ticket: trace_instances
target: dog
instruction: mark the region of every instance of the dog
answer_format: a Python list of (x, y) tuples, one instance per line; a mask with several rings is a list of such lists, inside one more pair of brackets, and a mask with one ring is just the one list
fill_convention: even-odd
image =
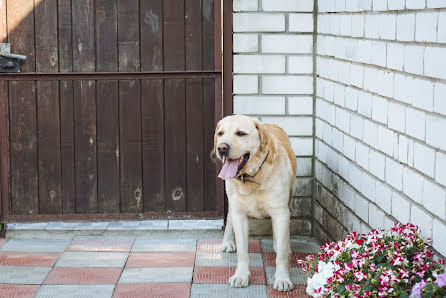
[(262, 124), (256, 119), (243, 115), (233, 115), (224, 118), (218, 122), (215, 133), (213, 154), (224, 163), (218, 177), (225, 180), (226, 191), (229, 203), (227, 222), (221, 249), (225, 252), (237, 252), (237, 267), (235, 273), (229, 280), (229, 286), (234, 287), (248, 287), (250, 273), (249, 268), (248, 241), (249, 236), (248, 221), (249, 216), (260, 219), (271, 217), (273, 229), (274, 247), (277, 255), (274, 289), (280, 291), (289, 291), (295, 288), (289, 277), (290, 233), (290, 212), (288, 204), (291, 197), (291, 191), (296, 175), (296, 169), (297, 163), (287, 135), (283, 129), (276, 125), (270, 124)]

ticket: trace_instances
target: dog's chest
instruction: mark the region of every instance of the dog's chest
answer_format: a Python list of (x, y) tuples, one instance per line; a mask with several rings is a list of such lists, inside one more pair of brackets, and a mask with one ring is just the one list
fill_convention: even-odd
[(239, 206), (248, 216), (260, 219), (262, 219), (268, 216), (269, 216), (266, 206), (261, 202), (255, 201), (254, 203), (251, 197), (250, 200), (239, 200)]

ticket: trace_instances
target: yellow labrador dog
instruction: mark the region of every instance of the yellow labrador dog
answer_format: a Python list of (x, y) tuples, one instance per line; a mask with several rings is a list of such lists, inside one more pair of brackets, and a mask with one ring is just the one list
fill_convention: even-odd
[(274, 247), (277, 254), (275, 280), (273, 288), (280, 291), (291, 291), (294, 286), (289, 277), (290, 232), (289, 224), (290, 220), (290, 213), (288, 205), (292, 187), (296, 174), (296, 160), (295, 155), (290, 145), (287, 134), (278, 126), (269, 124), (261, 124), (258, 120), (242, 115), (234, 115), (223, 118), (217, 125), (214, 140), (214, 153), (224, 163), (219, 178), (226, 180), (226, 190), (229, 201), (227, 224), (222, 245), (222, 251), (233, 252), (237, 249), (237, 255), (238, 265), (235, 273), (229, 280), (230, 287), (247, 287), (249, 278), (248, 233), (248, 216), (261, 219), (269, 216), (272, 220), (274, 241)]

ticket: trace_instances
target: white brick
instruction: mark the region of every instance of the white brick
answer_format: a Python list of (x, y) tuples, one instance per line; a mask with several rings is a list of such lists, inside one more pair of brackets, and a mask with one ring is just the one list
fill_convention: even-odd
[(359, 1), (358, 5), (358, 9), (361, 10), (371, 10), (372, 8), (372, 0), (363, 0)]
[(233, 49), (235, 53), (250, 52), (257, 52), (258, 50), (258, 35), (256, 34), (234, 34), (233, 37)]
[(336, 126), (341, 130), (348, 133), (350, 130), (350, 114), (346, 111), (337, 107), (336, 108)]
[(267, 94), (313, 94), (313, 77), (307, 76), (262, 76), (262, 93)]
[(393, 82), (394, 80), (394, 72), (392, 71), (386, 71), (378, 70), (378, 86), (381, 86), (379, 87), (374, 91), (383, 96), (392, 97), (394, 96)]
[(380, 126), (378, 126), (378, 138), (377, 149), (378, 149), (391, 156), (393, 155), (393, 148), (394, 148), (393, 144), (395, 136), (395, 133), (388, 129), (384, 127)]
[(371, 202), (375, 202), (375, 195), (376, 197), (375, 190), (375, 183), (376, 179), (364, 171), (362, 174), (361, 179), (361, 191), (367, 199), (371, 201)]
[(423, 74), (423, 65), (424, 51), (424, 47), (422, 46), (410, 45), (406, 45), (404, 51), (404, 71), (411, 73), (418, 74), (420, 75)]
[(290, 140), (291, 146), (296, 156), (311, 156), (313, 153), (313, 139), (311, 138), (301, 138), (291, 137)]
[(385, 67), (386, 65), (386, 43), (384, 42), (376, 41), (372, 41), (372, 52), (373, 54), (371, 58), (371, 63), (377, 65)]
[(257, 11), (258, 9), (258, 0), (234, 0), (233, 3), (233, 11)]
[(376, 39), (379, 38), (379, 28), (377, 25), (379, 22), (379, 15), (375, 14), (368, 14), (366, 15), (365, 16), (365, 37), (370, 38)]
[(404, 46), (400, 44), (396, 43), (388, 43), (387, 46), (387, 67), (390, 68), (394, 69), (401, 70), (403, 69), (404, 59)]
[(375, 96), (373, 96), (372, 103), (372, 119), (378, 122), (385, 124), (387, 124), (387, 100), (381, 97)]
[(233, 16), (233, 28), (234, 32), (281, 32), (285, 31), (285, 14), (259, 13), (234, 13)]
[(340, 18), (340, 35), (347, 36), (351, 36), (352, 32), (351, 21), (351, 15), (349, 14), (347, 15), (341, 15)]
[(332, 132), (333, 136), (333, 140), (332, 145), (337, 151), (342, 152), (343, 152), (343, 133), (339, 130), (335, 128), (333, 128)]
[(355, 37), (363, 37), (364, 35), (364, 15), (360, 14), (356, 14), (352, 15), (352, 36)]
[(373, 147), (376, 147), (378, 143), (377, 142), (378, 134), (377, 129), (377, 125), (371, 121), (367, 120), (364, 120), (364, 124), (363, 139), (364, 142)]
[(369, 207), (369, 224), (375, 229), (383, 229), (384, 227), (384, 220), (385, 216), (383, 211), (375, 206), (374, 204), (370, 204)]
[[(338, 154), (338, 172), (341, 177), (348, 181), (349, 177), (349, 162), (342, 154)], [(343, 198), (339, 198), (343, 201), (345, 199)]]
[(373, 10), (376, 11), (383, 11), (387, 10), (387, 0), (373, 0)]
[[(404, 41), (412, 41), (414, 40), (415, 32), (415, 14), (398, 14), (397, 19), (397, 40)], [(390, 0), (388, 1), (392, 1), (394, 0)]]
[(288, 110), (289, 114), (300, 115), (309, 115), (313, 114), (313, 98), (311, 97), (289, 97), (288, 100)]
[(432, 82), (427, 80), (418, 79), (414, 79), (412, 87), (413, 92), (412, 101), (413, 106), (421, 109), (429, 111), (433, 111), (433, 91), (434, 87)]
[[(357, 110), (358, 100), (358, 94), (359, 94), (358, 90), (354, 89), (350, 87), (346, 87), (345, 93), (346, 91), (345, 100), (345, 107), (353, 111), (355, 111)], [(444, 101), (445, 103), (446, 106), (446, 97)]]
[(347, 135), (344, 135), (344, 150), (343, 154), (348, 158), (352, 160), (355, 160), (355, 145), (356, 141), (352, 138)]
[(415, 141), (414, 146), (414, 167), (424, 173), (430, 176), (430, 177), (434, 177), (435, 152), (435, 151)]
[(423, 237), (428, 238), (432, 237), (432, 235), (433, 217), (428, 214), (425, 212), (420, 208), (414, 205), (412, 205), (411, 210), (411, 218), (410, 222), (415, 225), (419, 227), (421, 231), (420, 235)]
[(372, 51), (371, 43), (373, 43), (369, 40), (358, 40), (357, 47), (357, 61), (364, 63), (369, 64), (371, 63)]
[(335, 11), (335, 1), (319, 1), (318, 5), (319, 11), (320, 12), (326, 12)]
[(441, 114), (446, 115), (446, 84), (438, 83), (436, 83), (434, 91), (434, 111)]
[(295, 74), (312, 74), (313, 72), (313, 61), (312, 56), (292, 56), (288, 57), (288, 73)]
[(423, 191), (423, 206), (435, 215), (439, 217), (444, 220), (446, 219), (446, 194), (445, 190), (424, 178)]
[(368, 170), (369, 164), (369, 148), (359, 142), (357, 142), (356, 145), (356, 160), (357, 164), (367, 170)]
[(356, 114), (351, 114), (350, 120), (351, 118), (350, 127), (350, 134), (354, 137), (360, 139), (362, 139), (363, 133), (363, 118), (359, 116)]
[(436, 172), (435, 180), (439, 183), (445, 186), (446, 186), (446, 154), (444, 154), (440, 152), (436, 152), (436, 168), (435, 172)]
[(376, 180), (376, 201), (377, 205), (387, 213), (390, 214), (391, 212), (391, 202), (392, 192), (390, 188), (384, 183), (378, 180)]
[(257, 96), (234, 96), (234, 113), (239, 114), (253, 114), (279, 115), (285, 113), (285, 97)]
[(387, 39), (391, 40), (395, 39), (396, 33), (396, 14), (381, 14), (379, 17), (379, 24), (378, 22), (379, 30), (379, 35), (381, 39)]
[(405, 0), (388, 0), (388, 10), (403, 10), (405, 7)]
[(329, 17), (330, 23), (329, 29), (329, 33), (335, 35), (339, 35), (340, 18), (339, 15), (335, 14), (331, 14)]
[[(441, 11), (440, 13), (439, 11), (438, 30), (438, 34), (437, 41), (440, 43), (446, 43), (446, 13), (445, 11)], [(445, 2), (445, 8), (446, 6), (446, 0), (441, 0)]]
[(233, 84), (234, 82), (233, 88), (234, 94), (257, 94), (258, 92), (258, 76), (252, 75), (234, 75), (233, 78)]
[(446, 119), (435, 116), (427, 115), (426, 120), (426, 142), (431, 145), (442, 150), (446, 150), (446, 139), (445, 135), (446, 127)]
[(369, 168), (371, 173), (375, 176), (383, 180), (385, 179), (384, 175), (385, 171), (385, 156), (377, 151), (371, 150), (370, 149), (369, 164)]
[(335, 84), (334, 87), (334, 102), (336, 105), (345, 106), (345, 88), (344, 86), (339, 84)]
[(336, 10), (336, 11), (340, 12), (338, 11), (345, 11), (346, 8), (345, 4), (345, 0), (335, 0), (336, 2), (335, 6)]
[(398, 190), (402, 191), (402, 187), (403, 167), (399, 162), (397, 162), (390, 158), (386, 157), (386, 170), (385, 179), (387, 183), (388, 183)]
[(446, 57), (446, 47), (426, 47), (425, 51), (424, 60), (424, 74), (433, 77), (444, 79), (446, 79), (446, 59), (443, 58)]
[(367, 117), (371, 117), (372, 103), (372, 95), (369, 93), (364, 92), (360, 92), (358, 98), (358, 112), (362, 115), (366, 116)]
[(312, 174), (312, 158), (297, 158), (297, 171), (296, 175), (299, 176), (311, 176)]
[(396, 73), (394, 79), (394, 98), (399, 101), (406, 102), (404, 103), (409, 103), (411, 102), (412, 92), (413, 78), (411, 77), (407, 77), (401, 74)]
[(406, 133), (411, 136), (412, 136), (421, 140), (424, 140), (425, 136), (425, 113), (420, 111), (409, 108), (406, 108)]
[(420, 12), (416, 14), (416, 25), (415, 40), (422, 42), (436, 42), (437, 38), (437, 25), (438, 13), (434, 12)]
[(403, 197), (395, 192), (393, 192), (392, 195), (392, 215), (400, 222), (404, 223), (408, 223), (410, 218), (410, 203)]
[(368, 200), (357, 194), (355, 197), (355, 206), (354, 210), (357, 215), (362, 219), (368, 222), (368, 208), (369, 204)]
[(398, 103), (389, 101), (388, 106), (388, 127), (393, 129), (404, 133), (405, 131), (405, 107), (402, 105)]
[(313, 37), (309, 35), (276, 35), (264, 34), (261, 39), (262, 48), (262, 52), (267, 53), (312, 53), (313, 47)]
[(313, 1), (309, 0), (302, 0), (298, 1), (292, 0), (262, 0), (262, 6), (264, 11), (281, 11), (312, 12), (313, 10)]
[(285, 56), (276, 56), (270, 55), (266, 56), (256, 55), (234, 55), (234, 73), (285, 73)]
[(425, 0), (406, 0), (406, 8), (409, 9), (416, 9), (425, 8)]
[(313, 32), (313, 15), (309, 13), (304, 13), (306, 14), (289, 14), (289, 32)]
[(311, 136), (313, 132), (313, 121), (311, 117), (262, 117), (262, 122), (275, 124), (283, 128), (288, 135), (297, 136)]
[(363, 68), (362, 66), (354, 65), (352, 64), (350, 67), (351, 85), (361, 88), (363, 87)]
[(317, 116), (323, 119), (333, 125), (335, 125), (335, 106), (330, 104), (324, 100), (318, 99), (316, 101), (316, 116)]
[(446, 232), (446, 224), (436, 219), (434, 219), (433, 226), (433, 238), (432, 236), (433, 241), (432, 245), (438, 252), (444, 256), (446, 256), (446, 236), (445, 238)]
[[(427, 0), (427, 7), (430, 8), (445, 8), (446, 6), (446, 0)], [(446, 255), (446, 254), (442, 254), (445, 255)]]
[(410, 139), (408, 139), (408, 165), (413, 166), (413, 157), (414, 153), (413, 152), (414, 140)]

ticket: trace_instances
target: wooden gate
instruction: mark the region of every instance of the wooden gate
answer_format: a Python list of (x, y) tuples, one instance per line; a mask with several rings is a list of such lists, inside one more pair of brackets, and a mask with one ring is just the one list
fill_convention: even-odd
[[(223, 4), (219, 0), (0, 0), (0, 39), (11, 44), (11, 52), (28, 56), (20, 74), (0, 74), (0, 142), (2, 221), (70, 220), (166, 217), (222, 217), (224, 208), (222, 183), (216, 179), (216, 168), (208, 156), (212, 149), (214, 124), (226, 113), (230, 113), (230, 104), (222, 101), (222, 7), (228, 7), (225, 24), (231, 31), (229, 1)], [(230, 65), (230, 57), (225, 64)]]

